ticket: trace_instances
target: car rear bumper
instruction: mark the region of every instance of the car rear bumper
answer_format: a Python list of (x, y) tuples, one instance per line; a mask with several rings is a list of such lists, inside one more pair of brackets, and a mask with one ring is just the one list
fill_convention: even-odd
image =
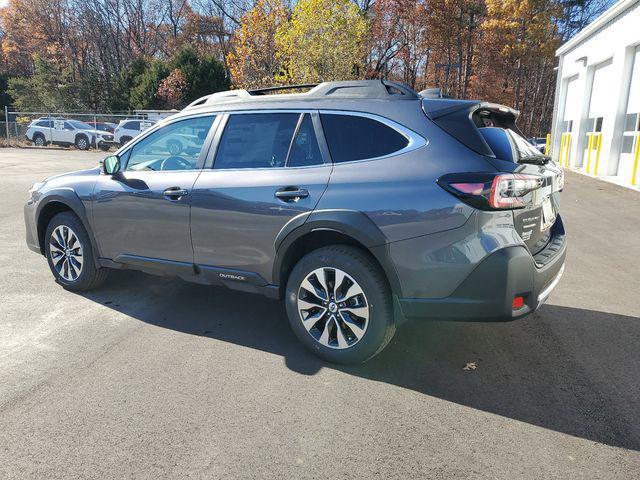
[[(533, 257), (525, 246), (510, 246), (494, 252), (481, 262), (450, 296), (443, 298), (398, 298), (396, 303), (400, 311), (396, 312), (407, 319), (420, 318), (468, 321), (508, 321), (523, 317), (537, 310), (547, 299), (563, 275), (567, 244), (565, 232), (561, 220), (554, 227), (553, 238), (542, 252)], [(513, 301), (516, 296), (524, 297), (524, 306), (513, 310)]]

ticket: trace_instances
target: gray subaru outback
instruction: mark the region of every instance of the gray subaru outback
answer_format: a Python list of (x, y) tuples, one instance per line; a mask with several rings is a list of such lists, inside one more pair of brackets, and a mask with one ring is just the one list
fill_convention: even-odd
[(275, 93), (275, 89), (227, 91), (206, 96), (148, 130), (102, 162), (99, 167), (58, 176), (33, 186), (25, 210), (27, 243), (31, 249), (45, 256), (56, 280), (67, 289), (81, 291), (98, 287), (110, 269), (132, 269), (284, 299), (291, 328), (303, 344), (322, 358), (337, 363), (360, 363), (379, 353), (391, 339), (398, 324), (413, 318), (495, 321), (513, 320), (533, 312), (545, 301), (563, 273), (566, 247), (565, 229), (557, 208), (564, 180), (562, 170), (528, 143), (516, 125), (518, 111), (492, 103), (442, 98), (431, 90), (419, 93), (398, 82), (371, 80), (321, 83), (302, 93)]

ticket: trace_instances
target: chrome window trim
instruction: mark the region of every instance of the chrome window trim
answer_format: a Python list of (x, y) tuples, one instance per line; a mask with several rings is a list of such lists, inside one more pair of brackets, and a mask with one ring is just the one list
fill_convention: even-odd
[(379, 160), (401, 155), (418, 149), (428, 145), (429, 141), (414, 131), (390, 119), (380, 115), (363, 112), (347, 110), (330, 110), (323, 109), (319, 110), (319, 115), (332, 115), (355, 116), (362, 117), (377, 121), (398, 132), (408, 140), (408, 144), (401, 149), (382, 156), (374, 157), (343, 162), (336, 162), (332, 160), (335, 166), (346, 164), (350, 164), (359, 162)]
[[(307, 109), (301, 109), (297, 108), (289, 109), (254, 109), (243, 110), (226, 110), (220, 112), (221, 120), (217, 127), (217, 131), (212, 143), (209, 154), (205, 161), (204, 171), (266, 171), (307, 169), (324, 167), (333, 165), (331, 158), (323, 151), (320, 138), (321, 134), (324, 142), (324, 131), (318, 132), (315, 122), (313, 124), (323, 161), (324, 162), (316, 165), (300, 166), (291, 167), (286, 165), (278, 167), (261, 167), (257, 168), (253, 167), (239, 168), (215, 168), (215, 160), (220, 142), (222, 136), (225, 130), (228, 120), (231, 115), (242, 114), (275, 114), (280, 113), (309, 114), (313, 122), (314, 114), (318, 114), (318, 110), (313, 108)], [(295, 138), (295, 131), (292, 140)]]

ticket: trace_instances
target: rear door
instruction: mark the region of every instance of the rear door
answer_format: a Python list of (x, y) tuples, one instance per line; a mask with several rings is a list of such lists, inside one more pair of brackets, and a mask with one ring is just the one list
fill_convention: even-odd
[(269, 112), (237, 112), (224, 117), (224, 129), (218, 129), (217, 149), (207, 161), (207, 166), (194, 185), (192, 199), (191, 224), (195, 263), (215, 273), (223, 269), (255, 273), (265, 281), (270, 282), (275, 249), (275, 240), (283, 227), (297, 217), (303, 220), (315, 207), (326, 188), (332, 168), (320, 131), (321, 127), (317, 113), (309, 111), (273, 111)]

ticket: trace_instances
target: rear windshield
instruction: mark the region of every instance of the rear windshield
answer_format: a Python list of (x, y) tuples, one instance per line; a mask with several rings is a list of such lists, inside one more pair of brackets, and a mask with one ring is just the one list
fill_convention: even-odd
[(485, 127), (478, 129), (489, 147), (493, 152), (496, 158), (517, 163), (524, 160), (535, 158), (544, 158), (544, 155), (519, 134), (512, 129), (496, 127)]

